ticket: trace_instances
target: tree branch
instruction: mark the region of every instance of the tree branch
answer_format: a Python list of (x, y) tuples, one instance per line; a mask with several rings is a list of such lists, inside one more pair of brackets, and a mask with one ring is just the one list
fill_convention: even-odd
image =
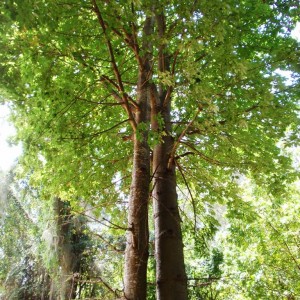
[[(284, 245), (287, 250), (289, 255), (295, 264), (298, 270), (300, 270), (300, 266), (297, 261), (295, 257), (291, 251), (290, 248), (284, 238), (281, 237), (281, 239)], [(272, 229), (280, 236), (281, 236), (281, 233), (275, 228), (271, 222), (267, 220), (267, 222)]]
[(215, 165), (219, 165), (217, 166), (224, 165), (229, 165), (229, 163), (222, 162), (211, 158), (205, 155), (194, 147), (194, 146), (189, 143), (181, 141), (180, 143), (181, 143), (185, 145), (189, 148), (193, 150), (195, 153), (196, 154), (198, 155), (206, 161)]
[(130, 123), (134, 131), (136, 131), (137, 125), (132, 111), (129, 104), (127, 95), (125, 92), (124, 86), (122, 80), (116, 61), (112, 45), (110, 40), (107, 34), (107, 27), (102, 17), (102, 15), (98, 6), (96, 2), (96, 0), (91, 0), (93, 5), (93, 9), (97, 16), (100, 25), (103, 31), (105, 37), (106, 43), (111, 60), (111, 62), (112, 68), (116, 78), (117, 83), (117, 87), (120, 93), (121, 93), (121, 97), (124, 102), (124, 108), (127, 113), (129, 117)]
[(192, 203), (194, 219), (194, 233), (196, 234), (197, 217), (196, 208), (195, 200), (193, 196), (187, 181), (185, 177), (184, 173), (178, 161), (176, 160), (175, 159), (175, 164), (176, 164), (181, 175), (184, 181), (186, 187), (190, 195)]
[(119, 249), (117, 248), (103, 237), (103, 236), (97, 233), (93, 232), (92, 233), (92, 234), (99, 238), (104, 242), (113, 250), (118, 253), (124, 253), (124, 250)]
[(174, 156), (178, 146), (180, 142), (185, 135), (188, 129), (194, 122), (199, 114), (202, 110), (203, 109), (199, 107), (196, 114), (195, 115), (192, 120), (188, 123), (186, 127), (181, 133), (177, 140), (174, 144), (172, 150), (171, 149), (168, 165), (168, 169), (170, 169), (173, 161), (174, 161)]
[(129, 121), (129, 119), (126, 119), (111, 127), (102, 131), (94, 133), (94, 134), (84, 136), (80, 137), (62, 137), (61, 140), (78, 140), (90, 138), (93, 138), (109, 131), (110, 131), (115, 128)]

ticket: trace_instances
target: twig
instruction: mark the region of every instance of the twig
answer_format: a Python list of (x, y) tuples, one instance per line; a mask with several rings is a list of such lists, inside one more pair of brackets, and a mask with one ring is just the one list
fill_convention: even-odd
[(112, 293), (116, 296), (117, 295), (117, 291), (112, 289), (112, 287), (100, 277), (99, 276), (97, 277), (92, 277), (96, 279), (97, 280), (90, 280), (74, 279), (78, 282), (85, 283), (99, 283), (99, 282), (103, 283), (104, 286)]
[(88, 138), (93, 138), (100, 135), (110, 131), (129, 121), (129, 119), (126, 119), (111, 127), (102, 131), (97, 132), (93, 134), (84, 136), (82, 137), (61, 137), (60, 140), (80, 140)]
[(181, 141), (181, 143), (185, 145), (194, 151), (195, 151), (195, 154), (197, 154), (206, 161), (215, 165), (219, 165), (217, 166), (224, 165), (229, 165), (229, 163), (219, 161), (211, 158), (205, 155), (194, 147), (194, 146), (186, 142)]
[(185, 177), (184, 173), (178, 161), (176, 159), (175, 162), (176, 166), (177, 164), (178, 170), (179, 170), (182, 177), (187, 188), (191, 198), (193, 208), (194, 222), (194, 233), (196, 234), (197, 217), (196, 208), (195, 200), (193, 196), (187, 181)]
[(115, 246), (108, 241), (99, 234), (97, 233), (92, 232), (94, 233), (92, 234), (98, 237), (103, 241), (115, 251), (119, 253), (124, 253), (124, 251), (115, 247)]

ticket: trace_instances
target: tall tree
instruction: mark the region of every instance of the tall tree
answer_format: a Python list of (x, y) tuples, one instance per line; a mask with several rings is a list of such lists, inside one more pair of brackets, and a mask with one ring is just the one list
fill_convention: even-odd
[[(2, 43), (1, 66), (3, 85), (15, 93), (15, 118), (19, 139), (25, 141), (27, 157), (23, 161), (36, 171), (33, 180), (43, 183), (46, 192), (70, 199), (75, 195), (87, 198), (96, 194), (103, 203), (111, 198), (114, 204), (127, 194), (128, 176), (131, 170), (131, 188), (128, 209), (127, 238), (125, 261), (124, 290), (126, 299), (146, 299), (146, 271), (148, 252), (147, 206), (151, 182), (154, 202), (157, 299), (187, 299), (187, 277), (184, 270), (183, 247), (176, 184), (185, 185), (192, 199), (196, 232), (199, 221), (197, 215), (206, 202), (227, 201), (229, 205), (236, 205), (234, 191), (231, 187), (232, 178), (238, 174), (252, 174), (259, 183), (268, 185), (273, 192), (291, 179), (281, 177), (289, 168), (289, 159), (281, 154), (276, 142), (284, 138), (288, 144), (297, 141), (298, 117), (296, 112), (299, 78), (297, 60), (300, 46), (289, 35), (299, 16), (299, 6), (292, 1), (176, 1), (82, 1), (6, 1), (2, 3), (6, 25)], [(293, 82), (288, 86), (278, 70), (293, 71)], [(107, 194), (104, 188), (119, 178), (119, 183)], [(272, 182), (268, 182), (262, 174), (273, 174)], [(57, 176), (48, 178), (54, 169)], [(111, 142), (118, 151), (112, 151)]]

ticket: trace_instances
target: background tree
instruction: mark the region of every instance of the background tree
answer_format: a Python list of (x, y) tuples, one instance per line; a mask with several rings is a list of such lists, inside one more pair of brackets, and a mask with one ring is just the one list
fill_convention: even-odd
[[(10, 174), (1, 174), (1, 205), (2, 209), (0, 221), (1, 239), (0, 243), (1, 265), (0, 295), (4, 299), (79, 299), (96, 297), (100, 296), (104, 299), (114, 299), (121, 293), (117, 289), (122, 277), (118, 265), (121, 260), (120, 256), (124, 251), (124, 239), (120, 238), (118, 243), (116, 233), (112, 236), (110, 232), (116, 230), (100, 224), (104, 228), (99, 236), (99, 222), (90, 215), (83, 215), (72, 211), (69, 202), (64, 202), (57, 198), (49, 200), (40, 198), (38, 191), (29, 186), (27, 180), (17, 180), (12, 171)], [(90, 228), (98, 228), (98, 233), (94, 231)]]
[(83, 216), (72, 213), (70, 204), (68, 201), (64, 201), (54, 196), (53, 203), (54, 233), (52, 237), (52, 246), (54, 249), (57, 261), (58, 268), (52, 270), (52, 274), (54, 275), (55, 285), (53, 291), (53, 299), (55, 297), (63, 300), (80, 298), (82, 293), (82, 286), (81, 282), (83, 282), (90, 277), (89, 269), (93, 262), (93, 257), (87, 257), (93, 253), (91, 248), (92, 244), (88, 232), (86, 225), (86, 221)]
[(38, 246), (40, 241), (38, 231), (38, 226), (31, 216), (32, 207), (28, 195), (25, 201), (24, 194), (16, 182), (13, 181), (14, 175), (12, 171), (8, 174), (2, 173), (0, 180), (0, 199), (1, 207), (0, 230), (1, 234), (0, 245), (1, 260), (0, 265), (0, 283), (1, 287), (0, 292), (1, 298), (6, 299), (49, 299), (49, 295), (51, 283), (51, 279), (48, 271), (43, 263), (41, 255), (37, 251)]

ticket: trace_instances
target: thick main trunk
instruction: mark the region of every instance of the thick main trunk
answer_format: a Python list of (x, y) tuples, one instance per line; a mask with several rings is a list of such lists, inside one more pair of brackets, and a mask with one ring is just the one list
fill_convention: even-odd
[[(129, 229), (127, 233), (127, 241), (125, 255), (125, 275), (124, 282), (125, 286), (124, 290), (125, 298), (132, 300), (146, 300), (147, 294), (147, 275), (148, 251), (149, 232), (148, 223), (148, 207), (150, 179), (150, 149), (148, 143), (148, 134), (149, 130), (145, 126), (149, 125), (150, 115), (149, 81), (151, 77), (151, 66), (152, 48), (150, 36), (153, 31), (153, 16), (148, 16), (145, 20), (143, 31), (143, 40), (142, 47), (144, 52), (139, 61), (139, 66), (137, 90), (137, 102), (138, 106), (135, 115), (135, 121), (137, 125), (136, 133), (134, 131), (134, 147), (132, 176), (131, 191), (129, 203), (128, 222)], [(138, 57), (140, 53), (136, 52)]]
[[(126, 299), (135, 300), (145, 300), (147, 293), (147, 272), (149, 231), (148, 226), (148, 206), (149, 196), (150, 174), (150, 150), (147, 142), (148, 130), (142, 130), (134, 133), (134, 146), (132, 178), (130, 200), (129, 200), (128, 223), (127, 241), (125, 255), (125, 262), (124, 293)], [(141, 72), (139, 76), (139, 81), (137, 94), (138, 98), (139, 109), (136, 114), (136, 121), (137, 125), (144, 124), (149, 120), (148, 95), (147, 84), (145, 84), (145, 72)]]
[(176, 178), (174, 165), (168, 168), (169, 154), (173, 146), (173, 140), (171, 136), (166, 136), (164, 141), (155, 147), (153, 157), (154, 183), (154, 192), (153, 190), (154, 206), (155, 232), (156, 268), (157, 300), (183, 300), (187, 299), (187, 280), (185, 270), (183, 251), (183, 246), (179, 213), (176, 189)]
[(149, 149), (147, 143), (144, 141), (139, 141), (135, 136), (134, 145), (134, 157), (132, 177), (131, 193), (129, 203), (128, 222), (129, 230), (127, 234), (127, 244), (125, 254), (125, 275), (124, 279), (125, 291), (124, 290), (126, 299), (135, 300), (142, 300), (146, 299), (147, 283), (146, 277), (147, 273), (148, 249), (148, 211), (149, 189), (149, 182), (150, 178), (149, 171)]

